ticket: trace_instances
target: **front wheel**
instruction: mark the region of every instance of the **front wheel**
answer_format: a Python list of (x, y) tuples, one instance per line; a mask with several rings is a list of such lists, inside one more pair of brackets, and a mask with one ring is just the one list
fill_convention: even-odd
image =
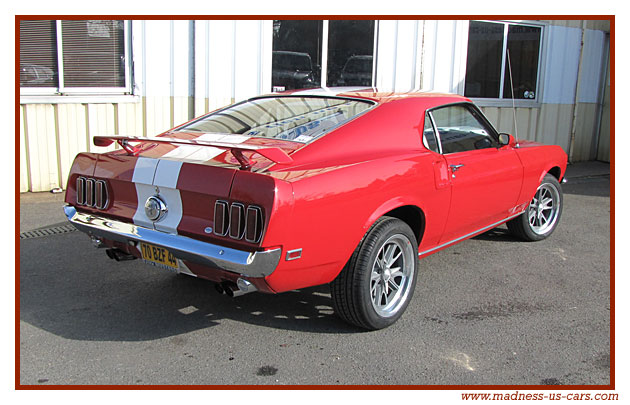
[(346, 321), (360, 327), (372, 330), (381, 329), (391, 325), (402, 315), (412, 298), (417, 276), (417, 241), (410, 227), (404, 222), (396, 218), (384, 217), (376, 222), (367, 233), (340, 274), (331, 284), (331, 294), (336, 314)]
[(514, 219), (507, 222), (508, 229), (512, 234), (521, 238), (527, 241), (536, 241), (544, 239), (551, 235), (555, 229), (560, 219), (563, 206), (563, 196), (561, 187), (558, 181), (553, 175), (547, 174), (543, 179), (534, 196), (524, 213)]

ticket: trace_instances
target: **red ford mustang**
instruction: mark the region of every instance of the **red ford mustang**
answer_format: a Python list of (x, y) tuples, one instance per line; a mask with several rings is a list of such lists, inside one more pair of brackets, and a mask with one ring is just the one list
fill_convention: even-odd
[(273, 293), (330, 283), (334, 310), (344, 320), (370, 330), (389, 326), (403, 314), (414, 292), (420, 258), (506, 222), (513, 235), (529, 241), (547, 238), (558, 224), (562, 209), (562, 182), (568, 158), (560, 147), (522, 141), (517, 143), (511, 135), (499, 134), (476, 106), (462, 96), (431, 93), (385, 93), (370, 89), (321, 89), (260, 96), (226, 107), (151, 138), (115, 136), (94, 137), (94, 144), (102, 147), (117, 142), (122, 149), (103, 154), (81, 153), (75, 159), (69, 176), (65, 212), (70, 221), (115, 260), (142, 258), (147, 263), (214, 281), (218, 290), (232, 296), (254, 291)]

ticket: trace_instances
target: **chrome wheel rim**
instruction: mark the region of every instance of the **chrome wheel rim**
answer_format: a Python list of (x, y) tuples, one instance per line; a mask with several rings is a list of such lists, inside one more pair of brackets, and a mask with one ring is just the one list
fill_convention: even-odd
[(390, 317), (395, 315), (405, 303), (409, 294), (414, 272), (414, 249), (408, 238), (400, 233), (392, 236), (383, 243), (378, 252), (371, 271), (370, 292), (372, 305), (377, 314), (383, 317)]
[(558, 190), (551, 184), (546, 183), (540, 185), (534, 197), (529, 205), (528, 212), (528, 220), (531, 230), (535, 233), (539, 235), (545, 234), (551, 230), (557, 221), (559, 210), (560, 199)]

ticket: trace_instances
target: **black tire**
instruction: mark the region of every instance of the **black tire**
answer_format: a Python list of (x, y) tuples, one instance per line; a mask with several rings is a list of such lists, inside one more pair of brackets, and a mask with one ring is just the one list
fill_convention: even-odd
[[(507, 222), (507, 226), (510, 232), (515, 236), (527, 241), (537, 241), (545, 239), (553, 233), (559, 222), (562, 213), (563, 203), (563, 194), (560, 184), (556, 178), (550, 174), (546, 174), (536, 192), (533, 198), (523, 214)], [(550, 201), (550, 205), (546, 204), (542, 204), (542, 201)]]
[(413, 295), (417, 278), (418, 256), (418, 248), (416, 238), (410, 227), (404, 222), (396, 218), (382, 217), (374, 223), (355, 250), (349, 261), (331, 285), (331, 295), (335, 312), (339, 317), (352, 324), (368, 330), (376, 330), (390, 326), (398, 320), (407, 307)]

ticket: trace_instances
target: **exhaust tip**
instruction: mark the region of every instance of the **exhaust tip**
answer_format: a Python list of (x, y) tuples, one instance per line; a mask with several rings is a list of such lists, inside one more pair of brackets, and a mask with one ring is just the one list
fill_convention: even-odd
[(237, 281), (237, 285), (239, 290), (244, 293), (252, 292), (257, 291), (256, 287), (250, 282), (247, 280), (242, 278), (238, 278)]
[(222, 287), (225, 293), (230, 297), (234, 297), (234, 291), (231, 286), (230, 283), (226, 282), (224, 282), (223, 284), (222, 282)]
[(217, 283), (216, 282), (215, 287), (216, 291), (220, 294), (223, 294), (225, 292), (223, 286), (221, 284)]
[(118, 261), (114, 252), (113, 249), (107, 249), (106, 252), (107, 255), (110, 259)]
[(133, 260), (137, 259), (136, 257), (132, 255), (118, 249), (107, 249), (106, 252), (107, 256), (111, 259), (118, 261), (116, 262), (122, 261)]

